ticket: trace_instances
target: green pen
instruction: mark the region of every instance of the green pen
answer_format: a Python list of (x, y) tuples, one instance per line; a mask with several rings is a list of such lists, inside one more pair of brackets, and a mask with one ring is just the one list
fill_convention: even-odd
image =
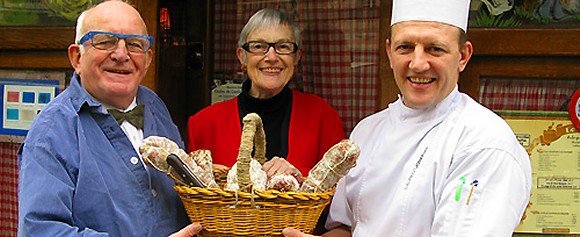
[(465, 177), (462, 176), (459, 180), (458, 184), (457, 184), (455, 196), (455, 200), (458, 201), (460, 200), (461, 193), (463, 188), (463, 184), (464, 185), (466, 181)]

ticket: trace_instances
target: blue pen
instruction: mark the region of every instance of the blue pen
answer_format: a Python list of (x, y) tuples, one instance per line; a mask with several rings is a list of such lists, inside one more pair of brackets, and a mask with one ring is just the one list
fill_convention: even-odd
[(460, 200), (461, 193), (463, 188), (463, 184), (464, 185), (466, 181), (465, 177), (462, 176), (459, 180), (457, 187), (456, 186), (455, 200), (458, 201)]
[(468, 198), (466, 202), (466, 205), (469, 205), (471, 196), (472, 196), (473, 191), (476, 186), (478, 186), (478, 180), (473, 180), (471, 184), (471, 188), (469, 193)]

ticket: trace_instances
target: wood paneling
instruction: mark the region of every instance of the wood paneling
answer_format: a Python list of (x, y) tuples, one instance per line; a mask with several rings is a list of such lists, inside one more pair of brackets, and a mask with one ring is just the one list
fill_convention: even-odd
[(468, 30), (468, 35), (470, 40), (474, 45), (474, 55), (557, 55), (580, 56), (580, 45), (577, 40), (580, 40), (580, 29), (576, 28), (546, 29), (493, 29), (473, 28)]
[(379, 60), (379, 92), (377, 93), (378, 97), (378, 106), (377, 110), (383, 109), (391, 102), (395, 101), (397, 98), (397, 96), (400, 92), (396, 85), (386, 52), (386, 40), (390, 26), (391, 11), (392, 5), (392, 0), (382, 0), (380, 4), (380, 37), (379, 49), (377, 50), (380, 55)]
[(156, 92), (158, 89), (158, 78), (159, 78), (157, 74), (159, 62), (159, 58), (156, 52), (160, 51), (159, 50), (158, 35), (157, 23), (158, 19), (158, 0), (153, 1), (147, 0), (134, 0), (134, 5), (140, 12), (147, 26), (149, 35), (154, 36), (156, 41), (155, 42), (155, 46), (153, 56), (154, 58), (152, 62), (146, 75), (141, 84), (148, 87)]
[(29, 27), (0, 27), (0, 45), (0, 49), (9, 49), (32, 50), (40, 50), (53, 49), (66, 50), (69, 44), (74, 43), (75, 27)]
[(0, 50), (0, 68), (27, 69), (67, 69), (71, 68), (67, 54), (66, 50), (45, 50), (41, 51), (25, 50)]
[(474, 99), (479, 100), (479, 86), (480, 78), (486, 77), (509, 78), (564, 79), (580, 79), (580, 57), (566, 56), (504, 56), (500, 57), (492, 56), (481, 56), (477, 57), (473, 57), (467, 68), (461, 75), (459, 81), (460, 90), (467, 93)]

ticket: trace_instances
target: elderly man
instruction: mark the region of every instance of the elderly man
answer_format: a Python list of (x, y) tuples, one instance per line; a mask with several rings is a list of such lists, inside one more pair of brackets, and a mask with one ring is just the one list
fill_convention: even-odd
[[(19, 213), (18, 236), (148, 236), (153, 237), (166, 236), (181, 229), (175, 236), (192, 236), (202, 228), (198, 224), (190, 224), (178, 195), (172, 187), (173, 183), (165, 174), (144, 166), (137, 150), (144, 137), (158, 135), (183, 143), (164, 103), (150, 90), (140, 85), (152, 60), (153, 37), (147, 35), (146, 25), (136, 9), (121, 1), (106, 1), (82, 13), (77, 22), (75, 43), (69, 46), (68, 55), (75, 72), (68, 88), (47, 105), (35, 119), (19, 152)], [(112, 116), (131, 111), (131, 115), (125, 118)]]

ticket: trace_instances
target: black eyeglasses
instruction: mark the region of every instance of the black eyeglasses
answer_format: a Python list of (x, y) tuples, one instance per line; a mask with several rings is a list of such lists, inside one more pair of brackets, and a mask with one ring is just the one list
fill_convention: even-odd
[(242, 48), (248, 52), (256, 54), (266, 54), (271, 46), (273, 47), (276, 53), (280, 55), (287, 55), (296, 53), (298, 49), (298, 45), (293, 42), (274, 42), (254, 41), (250, 41), (243, 44)]
[(145, 53), (150, 49), (153, 44), (153, 38), (152, 36), (132, 34), (119, 34), (110, 32), (96, 31), (89, 31), (80, 39), (78, 44), (82, 44), (91, 39), (91, 45), (95, 48), (102, 50), (115, 50), (117, 47), (119, 39), (124, 39), (125, 41), (126, 48), (129, 52), (136, 53)]

